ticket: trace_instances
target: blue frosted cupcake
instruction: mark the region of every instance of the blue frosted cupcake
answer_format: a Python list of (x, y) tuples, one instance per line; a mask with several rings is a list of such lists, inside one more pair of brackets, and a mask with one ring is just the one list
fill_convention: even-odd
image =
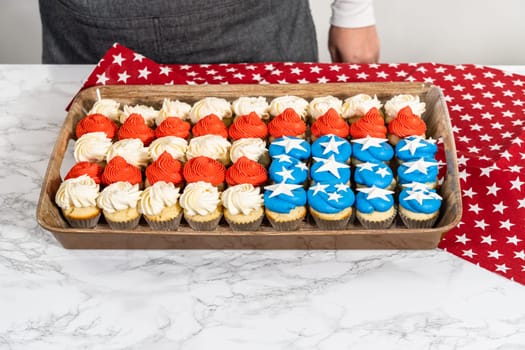
[(415, 161), (404, 162), (397, 167), (398, 184), (401, 185), (408, 184), (414, 182), (423, 183), (429, 188), (437, 188), (438, 167), (438, 163), (434, 160), (428, 160), (421, 158)]
[(351, 172), (349, 164), (338, 162), (336, 161), (333, 155), (326, 159), (314, 157), (313, 159), (314, 161), (310, 168), (310, 176), (313, 182), (328, 183), (342, 183), (349, 184)]
[(303, 184), (307, 181), (308, 175), (308, 168), (306, 164), (295, 158), (286, 156), (282, 157), (273, 158), (268, 171), (269, 177), (273, 182), (278, 183), (282, 182), (292, 184)]
[(270, 157), (274, 158), (273, 157), (284, 154), (295, 158), (303, 161), (308, 160), (311, 154), (311, 147), (309, 143), (303, 139), (295, 137), (284, 136), (273, 141), (270, 145), (268, 150)]
[(395, 147), (395, 155), (398, 162), (400, 164), (406, 161), (414, 161), (423, 158), (429, 160), (434, 160), (437, 152), (438, 148), (435, 140), (431, 139), (425, 139), (419, 136), (410, 136), (403, 139), (398, 142)]
[(390, 227), (396, 216), (396, 209), (394, 204), (393, 191), (388, 190), (375, 187), (371, 187), (367, 188), (357, 188), (356, 201), (356, 217), (363, 226), (368, 229), (382, 229)]
[(361, 162), (366, 162), (377, 163), (381, 162), (388, 163), (394, 156), (394, 151), (393, 147), (389, 144), (387, 138), (382, 138), (366, 137), (352, 140), (352, 163), (357, 164)]
[(392, 190), (395, 188), (396, 182), (393, 174), (392, 169), (383, 163), (374, 163), (366, 162), (357, 164), (354, 173), (354, 181), (357, 187), (370, 187), (375, 186), (381, 188)]
[(407, 228), (429, 228), (433, 227), (439, 215), (439, 210), (442, 203), (442, 198), (432, 189), (428, 189), (425, 185), (417, 183), (410, 184), (406, 184), (399, 195), (399, 213), (402, 220)]
[(352, 151), (352, 148), (349, 142), (345, 139), (335, 135), (326, 135), (321, 137), (314, 142), (311, 147), (311, 151), (312, 157), (329, 159), (328, 158), (333, 155), (335, 160), (342, 163), (350, 163)]
[(265, 187), (264, 199), (265, 213), (267, 218), (275, 230), (282, 231), (291, 231), (296, 230), (304, 219), (307, 212), (306, 207), (307, 199), (306, 192), (301, 185), (291, 184), (280, 183), (266, 186)]
[(344, 230), (350, 222), (353, 221), (354, 215), (353, 205), (355, 200), (355, 196), (351, 188), (347, 185), (343, 183), (331, 184), (325, 184), (317, 183), (310, 187), (307, 193), (307, 197), (309, 206), (309, 212), (314, 219), (318, 227), (323, 230)]

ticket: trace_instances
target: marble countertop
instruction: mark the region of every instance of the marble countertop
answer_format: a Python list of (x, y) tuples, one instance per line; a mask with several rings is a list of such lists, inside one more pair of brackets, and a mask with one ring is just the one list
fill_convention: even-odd
[(521, 349), (525, 348), (525, 287), (476, 266), (442, 250), (412, 251), (385, 250), (295, 251), (224, 251), (214, 250), (127, 251), (65, 250), (54, 238), (52, 234), (40, 228), (34, 217), (42, 180), (59, 129), (66, 114), (64, 108), (92, 69), (90, 66), (0, 65), (0, 193), (0, 207), (3, 214), (0, 223), (0, 349), (272, 349)]

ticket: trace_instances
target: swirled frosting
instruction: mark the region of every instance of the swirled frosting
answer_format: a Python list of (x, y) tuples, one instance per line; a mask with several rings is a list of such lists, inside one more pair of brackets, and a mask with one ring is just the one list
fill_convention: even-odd
[(294, 136), (296, 137), (302, 135), (306, 132), (306, 124), (295, 110), (291, 108), (288, 108), (274, 118), (268, 125), (268, 132), (272, 137), (277, 138), (285, 136)]
[(317, 139), (311, 146), (311, 153), (313, 157), (322, 158), (328, 158), (333, 156), (335, 160), (342, 163), (346, 163), (352, 155), (352, 149), (350, 143), (345, 139), (335, 135), (326, 135)]
[(408, 106), (415, 115), (421, 117), (425, 110), (426, 104), (423, 102), (421, 102), (419, 96), (406, 94), (401, 94), (395, 96), (388, 100), (385, 104), (385, 110), (386, 118), (387, 122), (389, 122), (397, 117), (398, 113), (404, 108)]
[(120, 103), (112, 99), (100, 99), (95, 102), (92, 107), (87, 114), (95, 114), (99, 113), (104, 115), (114, 121), (119, 121), (120, 112), (119, 107), (120, 109)]
[(348, 137), (349, 133), (349, 127), (345, 120), (344, 120), (334, 108), (330, 108), (326, 113), (317, 118), (317, 120), (312, 124), (311, 129), (311, 134), (318, 138), (325, 135), (336, 135), (340, 137), (344, 138)]
[(193, 137), (197, 137), (207, 135), (217, 135), (227, 139), (228, 135), (228, 129), (224, 123), (216, 114), (210, 114), (205, 117), (201, 119), (193, 126), (192, 131)]
[(125, 105), (120, 115), (120, 121), (123, 125), (127, 119), (133, 114), (139, 114), (144, 120), (148, 127), (152, 127), (155, 125), (155, 121), (159, 115), (159, 111), (154, 108), (150, 106), (142, 105), (138, 104), (133, 106), (129, 105)]
[(175, 185), (180, 185), (183, 181), (182, 170), (182, 166), (181, 162), (176, 159), (174, 159), (170, 153), (165, 150), (157, 159), (146, 168), (145, 173), (147, 179), (150, 184), (154, 184), (160, 181), (171, 183)]
[(351, 188), (347, 185), (342, 183), (326, 184), (316, 183), (308, 189), (307, 196), (307, 200), (310, 207), (321, 213), (331, 214), (338, 213), (352, 206), (355, 200), (355, 196)]
[(363, 138), (367, 136), (379, 138), (386, 138), (387, 129), (385, 125), (384, 120), (377, 108), (373, 107), (365, 115), (350, 126), (350, 133), (353, 139), (359, 138)]
[(95, 181), (95, 183), (100, 184), (101, 180), (100, 177), (102, 174), (102, 168), (99, 164), (95, 163), (87, 162), (79, 162), (74, 165), (68, 172), (64, 178), (66, 180), (71, 178), (75, 178), (79, 177), (83, 175), (87, 175)]
[(215, 211), (220, 203), (220, 193), (216, 187), (207, 182), (200, 181), (187, 184), (178, 202), (188, 215), (207, 215)]
[(399, 202), (400, 206), (412, 212), (417, 213), (430, 214), (434, 213), (440, 209), (442, 202), (442, 197), (437, 194), (435, 190), (421, 187), (418, 186), (417, 188), (405, 187), (402, 190), (399, 195)]
[(269, 119), (269, 105), (265, 97), (260, 96), (258, 97), (250, 97), (242, 96), (232, 102), (232, 110), (236, 116), (240, 116), (247, 115), (253, 112), (257, 114), (259, 118), (265, 120)]
[(293, 109), (300, 118), (305, 119), (308, 110), (309, 102), (303, 98), (297, 96), (289, 95), (285, 95), (273, 99), (270, 104), (270, 114), (275, 117), (283, 113), (286, 109), (290, 108)]
[(306, 164), (295, 158), (291, 157), (285, 157), (280, 159), (278, 158), (273, 158), (268, 171), (270, 179), (275, 182), (279, 183), (301, 184), (308, 179), (308, 168)]
[(388, 125), (388, 131), (392, 134), (396, 135), (400, 138), (404, 138), (410, 136), (424, 136), (426, 131), (426, 125), (424, 121), (418, 116), (413, 113), (412, 112), (411, 108), (407, 106), (401, 109), (398, 113), (396, 118), (391, 121)]
[(280, 183), (271, 185), (265, 186), (264, 199), (264, 203), (265, 207), (274, 212), (281, 213), (288, 213), (297, 207), (306, 205), (307, 201), (306, 192), (302, 186), (297, 184), (290, 184)]
[(137, 167), (145, 167), (148, 163), (150, 159), (148, 152), (148, 148), (144, 146), (140, 139), (123, 139), (125, 140), (118, 141), (113, 144), (108, 151), (106, 159), (108, 162), (112, 159), (117, 156), (121, 156), (129, 163)]
[(246, 183), (250, 184), (254, 186), (260, 186), (266, 183), (268, 176), (267, 172), (264, 166), (263, 166), (256, 161), (250, 159), (246, 157), (242, 157), (226, 170), (225, 178), (228, 185), (232, 186)]
[(268, 131), (267, 126), (255, 112), (248, 113), (250, 114), (240, 116), (229, 126), (228, 133), (231, 140), (237, 140), (243, 138), (266, 138)]
[(264, 157), (268, 152), (265, 141), (259, 138), (243, 138), (233, 142), (230, 151), (230, 157), (233, 164), (242, 157), (246, 157), (252, 160), (257, 161), (262, 157)]
[(78, 122), (75, 131), (77, 139), (87, 133), (96, 132), (104, 132), (108, 138), (113, 139), (117, 133), (118, 127), (114, 121), (102, 114), (98, 113), (99, 114), (92, 114), (88, 115), (82, 119)]
[(228, 140), (220, 136), (216, 135), (205, 135), (203, 136), (195, 137), (190, 140), (186, 153), (186, 156), (188, 160), (195, 157), (202, 156), (206, 156), (217, 160), (226, 165), (230, 163), (229, 152), (231, 144)]
[(409, 161), (416, 160), (422, 158), (429, 159), (434, 159), (438, 149), (435, 140), (427, 140), (419, 136), (410, 136), (399, 141), (396, 145), (395, 150), (395, 154), (397, 158), (401, 161)]
[(269, 153), (272, 158), (277, 157), (284, 154), (301, 160), (306, 160), (310, 157), (311, 151), (311, 146), (307, 141), (300, 138), (284, 136), (277, 139), (272, 142), (269, 147)]
[(140, 184), (142, 181), (142, 176), (141, 172), (139, 168), (127, 162), (122, 156), (116, 156), (110, 160), (104, 169), (101, 179), (101, 183), (104, 185), (109, 185), (113, 183), (118, 182), (124, 181), (133, 184)]
[(414, 182), (419, 183), (434, 183), (437, 181), (438, 171), (438, 163), (434, 160), (429, 160), (421, 158), (415, 161), (403, 162), (397, 169), (397, 173), (399, 180), (399, 184), (406, 184)]
[(362, 162), (370, 162), (374, 163), (383, 162), (387, 162), (391, 160), (394, 155), (394, 151), (393, 147), (389, 144), (387, 138), (380, 138), (367, 137), (363, 138), (357, 139), (352, 140), (352, 149), (353, 157), (358, 160)]
[(171, 183), (162, 181), (158, 181), (141, 192), (138, 203), (138, 209), (140, 213), (150, 216), (155, 216), (160, 214), (164, 208), (171, 207), (177, 204), (180, 193), (179, 194), (180, 189)]
[(369, 188), (357, 188), (356, 201), (355, 199), (356, 208), (360, 213), (370, 214), (376, 211), (381, 212), (385, 212), (391, 209), (394, 204), (393, 191), (378, 188), (374, 186)]
[(166, 151), (171, 154), (172, 157), (182, 162), (186, 162), (186, 153), (188, 146), (188, 142), (184, 139), (179, 137), (173, 136), (167, 136), (156, 139), (150, 145), (148, 149), (149, 157), (154, 161), (164, 152)]
[(346, 119), (350, 118), (355, 116), (360, 117), (364, 116), (370, 109), (375, 108), (378, 110), (380, 110), (383, 104), (378, 100), (376, 95), (373, 97), (367, 94), (358, 94), (345, 99), (342, 108), (342, 117)]
[(124, 181), (120, 181), (109, 185), (103, 189), (97, 198), (97, 206), (105, 212), (112, 213), (132, 208), (137, 208), (137, 204), (141, 193), (138, 184), (133, 184)]
[(325, 114), (329, 109), (335, 109), (336, 113), (341, 114), (342, 108), (342, 102), (339, 98), (330, 95), (317, 97), (311, 100), (308, 107), (308, 111), (312, 119), (316, 120), (321, 116)]
[(198, 156), (190, 159), (183, 167), (183, 178), (189, 183), (202, 181), (210, 183), (215, 186), (220, 185), (224, 183), (226, 170), (223, 164), (216, 160), (205, 156)]
[(135, 138), (141, 140), (146, 147), (153, 141), (155, 137), (154, 132), (145, 122), (144, 118), (139, 114), (134, 113), (130, 115), (122, 125), (118, 131), (118, 138), (119, 140)]
[(112, 144), (111, 138), (110, 140), (104, 132), (95, 132), (91, 133), (85, 134), (78, 139), (75, 143), (74, 152), (74, 157), (77, 163), (78, 162), (86, 161), (91, 162), (100, 162), (104, 161), (109, 150)]
[(385, 164), (381, 162), (377, 163), (364, 162), (364, 163), (357, 164), (354, 174), (354, 182), (359, 185), (366, 187), (370, 187), (375, 186), (381, 188), (386, 188), (392, 185), (394, 178), (392, 170)]
[(248, 215), (259, 209), (263, 206), (263, 196), (260, 192), (260, 188), (255, 187), (251, 184), (243, 183), (245, 184), (240, 184), (230, 187), (223, 192), (221, 196), (221, 200), (224, 207), (233, 215), (240, 215), (238, 214)]
[(191, 105), (187, 103), (177, 100), (173, 101), (167, 98), (164, 98), (162, 106), (155, 120), (156, 125), (158, 126), (169, 117), (176, 117), (181, 120), (185, 120), (189, 118), (189, 113), (191, 109)]
[(347, 183), (350, 179), (350, 168), (348, 164), (342, 163), (336, 161), (334, 156), (330, 156), (330, 157), (326, 159), (322, 158), (313, 158), (315, 162), (311, 165), (310, 170), (310, 175), (313, 181), (317, 182), (326, 183), (340, 183), (338, 182)]
[(55, 201), (58, 206), (63, 209), (79, 208), (92, 207), (96, 206), (96, 200), (99, 194), (99, 186), (92, 178), (87, 175), (81, 175), (81, 176), (65, 180), (60, 185), (55, 196)]
[(160, 138), (166, 136), (174, 136), (179, 137), (184, 139), (188, 139), (190, 132), (191, 127), (189, 122), (184, 121), (177, 117), (168, 117), (158, 125), (154, 132), (156, 138)]
[(196, 124), (199, 120), (211, 114), (215, 114), (220, 119), (228, 118), (232, 116), (232, 111), (230, 103), (226, 99), (214, 97), (206, 97), (196, 102), (192, 107), (190, 111), (189, 116), (192, 124)]

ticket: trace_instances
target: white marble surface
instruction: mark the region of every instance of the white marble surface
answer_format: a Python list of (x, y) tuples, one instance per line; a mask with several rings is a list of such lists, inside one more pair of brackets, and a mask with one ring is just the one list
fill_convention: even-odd
[(525, 349), (525, 287), (475, 266), (439, 249), (427, 251), (126, 251), (76, 251), (63, 249), (50, 233), (40, 228), (35, 219), (35, 210), (45, 169), (59, 128), (66, 114), (64, 108), (93, 67), (87, 66), (0, 66), (0, 208), (3, 215), (0, 221), (0, 349), (340, 349)]

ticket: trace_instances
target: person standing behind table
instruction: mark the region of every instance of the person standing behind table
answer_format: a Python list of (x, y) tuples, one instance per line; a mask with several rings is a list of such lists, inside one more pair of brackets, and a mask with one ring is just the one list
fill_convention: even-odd
[[(118, 42), (160, 63), (229, 63), (267, 61), (318, 61), (316, 34), (308, 0), (225, 0), (221, 1), (201, 0), (39, 0), (43, 37), (42, 63), (96, 63), (114, 42)], [(333, 60), (358, 63), (377, 62), (379, 53), (379, 44), (375, 27), (372, 0), (335, 0), (332, 4), (331, 28), (329, 33), (330, 51)]]

